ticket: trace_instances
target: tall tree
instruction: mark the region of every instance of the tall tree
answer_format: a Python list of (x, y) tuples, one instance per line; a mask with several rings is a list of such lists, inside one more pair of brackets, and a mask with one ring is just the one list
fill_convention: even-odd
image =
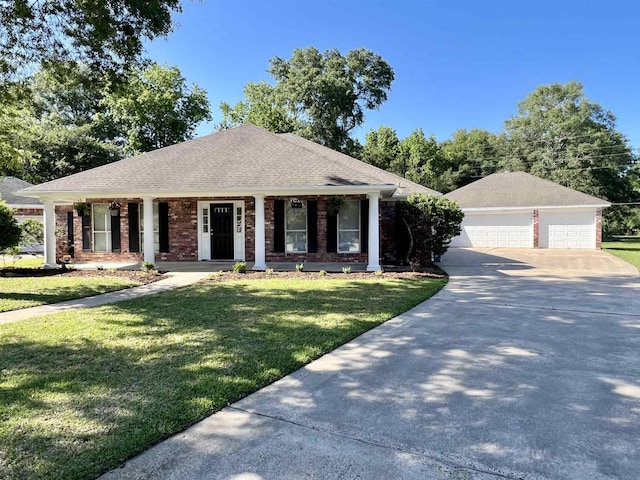
[(502, 148), (499, 136), (482, 129), (459, 129), (454, 132), (451, 139), (441, 142), (440, 147), (447, 166), (447, 174), (451, 183), (441, 191), (446, 192), (458, 188), (497, 171), (502, 153)]
[(526, 98), (518, 104), (518, 114), (505, 122), (505, 137), (507, 149), (507, 156), (501, 165), (503, 169), (523, 170), (580, 191), (605, 198), (612, 201), (625, 201), (632, 195), (631, 186), (626, 174), (635, 161), (635, 157), (624, 136), (615, 130), (615, 116), (609, 111), (603, 109), (599, 104), (588, 99), (584, 93), (582, 84), (576, 81), (563, 84), (556, 83), (538, 87)]
[(22, 69), (26, 65), (51, 65), (72, 60), (87, 65), (94, 71), (122, 72), (123, 67), (134, 63), (143, 50), (143, 41), (166, 35), (172, 31), (173, 25), (171, 13), (181, 11), (181, 0), (47, 0), (37, 1), (15, 0), (1, 0), (0, 6), (0, 72), (6, 74)]
[(440, 175), (445, 171), (445, 167), (441, 151), (435, 136), (431, 135), (427, 138), (421, 128), (417, 128), (407, 137), (401, 141), (399, 147), (400, 153), (395, 162), (392, 163), (391, 170), (413, 181), (437, 190), (440, 188)]
[(396, 131), (389, 127), (381, 126), (376, 130), (370, 130), (366, 135), (361, 154), (361, 159), (366, 162), (383, 169), (391, 171), (392, 165), (395, 165), (400, 154), (400, 143)]
[[(122, 158), (122, 144), (114, 140), (118, 133), (106, 122), (99, 122), (101, 90), (101, 78), (94, 75), (86, 68), (79, 67), (71, 70), (62, 78), (48, 70), (38, 71), (27, 83), (32, 96), (24, 96), (22, 100), (22, 108), (29, 113), (28, 122), (30, 130), (23, 132), (30, 157), (19, 165), (12, 165), (11, 173), (34, 183), (40, 183), (108, 163)], [(4, 105), (0, 110), (5, 111)]]
[(302, 126), (296, 119), (288, 114), (283, 103), (276, 96), (274, 87), (265, 82), (256, 83), (250, 82), (244, 86), (245, 100), (239, 102), (233, 107), (225, 102), (221, 102), (220, 107), (223, 117), (222, 122), (218, 125), (218, 129), (225, 129), (244, 124), (249, 123), (259, 126), (275, 133), (287, 133), (298, 131)]
[(322, 53), (312, 47), (304, 49), (296, 49), (290, 59), (286, 60), (276, 56), (270, 60), (269, 71), (276, 83), (270, 88), (263, 84), (249, 84), (250, 93), (263, 93), (259, 98), (249, 98), (234, 107), (223, 104), (222, 109), (224, 118), (219, 127), (224, 128), (247, 122), (249, 118), (266, 128), (273, 128), (273, 117), (278, 118), (277, 129), (284, 128), (330, 148), (349, 153), (357, 148), (357, 143), (350, 135), (352, 131), (363, 123), (365, 110), (377, 109), (386, 101), (388, 92), (394, 79), (393, 69), (378, 55), (363, 48), (350, 51), (344, 56), (336, 48)]
[[(0, 104), (0, 125), (5, 118), (16, 124), (12, 134), (0, 135), (0, 159), (9, 158), (15, 161), (0, 163), (0, 173), (16, 175), (36, 184), (89, 169), (121, 159), (127, 153), (131, 154), (150, 150), (182, 141), (192, 137), (199, 122), (209, 116), (209, 106), (205, 92), (197, 87), (188, 88), (178, 69), (151, 65), (147, 70), (137, 71), (114, 90), (104, 75), (97, 75), (88, 68), (78, 67), (62, 78), (49, 70), (38, 71), (28, 82), (30, 96), (24, 94), (15, 105)], [(13, 153), (21, 148), (25, 161), (16, 162)]]
[(125, 132), (126, 140), (125, 151), (132, 154), (149, 151), (174, 144), (192, 138), (199, 123), (211, 119), (209, 103), (206, 92), (195, 84), (189, 87), (178, 68), (151, 64), (147, 69), (135, 71), (124, 85), (113, 93), (107, 94), (100, 103), (107, 109), (106, 115), (118, 125), (121, 131)]
[(0, 104), (0, 175), (8, 175), (23, 168), (29, 162), (35, 157), (30, 144), (34, 128), (33, 120), (34, 116), (33, 107), (28, 99), (23, 95), (16, 92), (13, 88), (11, 93), (7, 92)]

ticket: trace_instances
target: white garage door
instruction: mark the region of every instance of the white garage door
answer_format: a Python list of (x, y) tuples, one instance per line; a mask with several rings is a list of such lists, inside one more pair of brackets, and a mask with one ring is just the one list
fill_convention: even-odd
[(596, 247), (595, 217), (595, 210), (590, 211), (574, 212), (569, 211), (553, 212), (548, 212), (540, 211), (539, 215), (540, 235), (540, 239), (539, 243), (541, 248), (583, 248), (592, 249)]
[(462, 234), (452, 240), (451, 246), (458, 247), (520, 247), (529, 248), (533, 247), (533, 212), (525, 213), (509, 213), (477, 214), (466, 213), (462, 225)]

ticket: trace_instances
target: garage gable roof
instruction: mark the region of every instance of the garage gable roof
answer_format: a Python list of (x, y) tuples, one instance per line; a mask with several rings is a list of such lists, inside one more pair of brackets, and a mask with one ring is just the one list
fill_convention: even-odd
[(242, 191), (249, 192), (272, 191), (278, 189), (299, 189), (324, 187), (363, 187), (372, 186), (373, 190), (384, 190), (397, 196), (404, 196), (414, 192), (442, 195), (437, 192), (358, 160), (291, 134), (275, 134), (253, 125), (248, 124), (163, 148), (25, 189), (22, 193), (26, 195), (50, 195), (66, 193), (96, 195), (105, 192), (112, 194), (148, 193), (158, 195), (174, 192), (189, 194)]
[(445, 197), (455, 201), (463, 208), (507, 208), (530, 207), (579, 207), (583, 206), (602, 207), (607, 207), (611, 205), (608, 201), (595, 197), (538, 177), (525, 172), (505, 172), (493, 174), (446, 194)]

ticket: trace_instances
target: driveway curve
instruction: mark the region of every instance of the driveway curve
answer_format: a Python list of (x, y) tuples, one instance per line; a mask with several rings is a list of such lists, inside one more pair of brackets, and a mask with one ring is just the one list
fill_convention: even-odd
[(369, 332), (298, 371), (197, 424), (104, 476), (108, 479), (284, 479), (315, 478), (366, 479), (370, 478), (439, 479), (640, 479), (640, 277), (635, 269), (603, 252), (569, 251), (564, 256), (552, 251), (532, 251), (452, 249), (443, 257), (443, 267), (451, 274), (448, 286), (429, 301)]

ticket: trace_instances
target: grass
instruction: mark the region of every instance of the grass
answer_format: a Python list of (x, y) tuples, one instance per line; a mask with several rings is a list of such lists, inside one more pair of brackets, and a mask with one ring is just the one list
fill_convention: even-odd
[(0, 264), (0, 268), (6, 267), (25, 268), (39, 268), (43, 266), (44, 261), (42, 257), (38, 257), (34, 256), (26, 257), (21, 258), (14, 261), (12, 257), (7, 256), (5, 257), (1, 257)]
[(635, 266), (640, 271), (640, 237), (636, 236), (632, 236), (628, 237), (616, 237), (612, 241), (602, 242), (602, 248), (610, 253)]
[(9, 311), (95, 295), (126, 288), (135, 284), (125, 279), (107, 276), (91, 277), (76, 277), (55, 275), (40, 277), (0, 277), (0, 312)]
[(3, 370), (0, 379), (0, 478), (59, 479), (91, 479), (221, 408), (295, 370), (314, 359), (435, 294), (444, 284), (445, 280), (421, 279), (393, 279), (376, 277), (361, 280), (337, 279), (281, 279), (273, 277), (257, 280), (246, 280), (198, 285), (88, 310), (78, 310), (0, 326), (0, 364)]

